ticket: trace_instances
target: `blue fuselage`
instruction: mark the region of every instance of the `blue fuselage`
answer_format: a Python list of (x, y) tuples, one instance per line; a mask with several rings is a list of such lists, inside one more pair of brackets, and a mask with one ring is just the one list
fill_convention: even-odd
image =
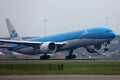
[[(34, 41), (41, 42), (46, 42), (50, 41), (55, 42), (63, 42), (67, 44), (57, 49), (57, 51), (68, 50), (75, 49), (79, 47), (84, 47), (92, 45), (101, 44), (105, 42), (110, 42), (114, 37), (115, 39), (115, 34), (112, 30), (111, 28), (103, 27), (95, 27), (97, 28), (92, 28), (88, 29), (80, 30), (70, 32), (58, 34), (48, 36), (35, 38), (25, 40), (28, 41), (32, 41), (36, 42)], [(35, 51), (32, 47), (21, 46), (19, 46), (15, 48), (14, 51), (26, 54), (37, 54), (42, 53), (38, 50)]]

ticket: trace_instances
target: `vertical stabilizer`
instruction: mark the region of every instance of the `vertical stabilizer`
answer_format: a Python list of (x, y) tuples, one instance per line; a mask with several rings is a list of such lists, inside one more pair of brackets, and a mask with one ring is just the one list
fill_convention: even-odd
[(8, 29), (11, 41), (12, 40), (22, 40), (22, 39), (17, 32), (12, 24), (8, 18), (6, 18), (6, 22)]

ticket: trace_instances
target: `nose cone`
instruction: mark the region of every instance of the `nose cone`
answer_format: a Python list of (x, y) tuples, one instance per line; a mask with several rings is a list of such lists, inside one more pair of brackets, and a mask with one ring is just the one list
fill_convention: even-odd
[(117, 35), (113, 32), (110, 33), (110, 38), (115, 38), (116, 36)]

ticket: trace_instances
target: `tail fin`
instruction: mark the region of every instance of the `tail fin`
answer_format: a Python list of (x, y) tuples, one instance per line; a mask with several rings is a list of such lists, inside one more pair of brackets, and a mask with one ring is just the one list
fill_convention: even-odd
[(22, 39), (16, 31), (14, 27), (8, 18), (6, 18), (6, 22), (8, 29), (11, 41), (12, 40), (22, 40)]

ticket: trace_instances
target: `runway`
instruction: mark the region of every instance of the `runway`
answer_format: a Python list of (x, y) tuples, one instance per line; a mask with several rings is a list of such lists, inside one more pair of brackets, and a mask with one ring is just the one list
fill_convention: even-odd
[(0, 80), (120, 80), (120, 75), (0, 75)]

